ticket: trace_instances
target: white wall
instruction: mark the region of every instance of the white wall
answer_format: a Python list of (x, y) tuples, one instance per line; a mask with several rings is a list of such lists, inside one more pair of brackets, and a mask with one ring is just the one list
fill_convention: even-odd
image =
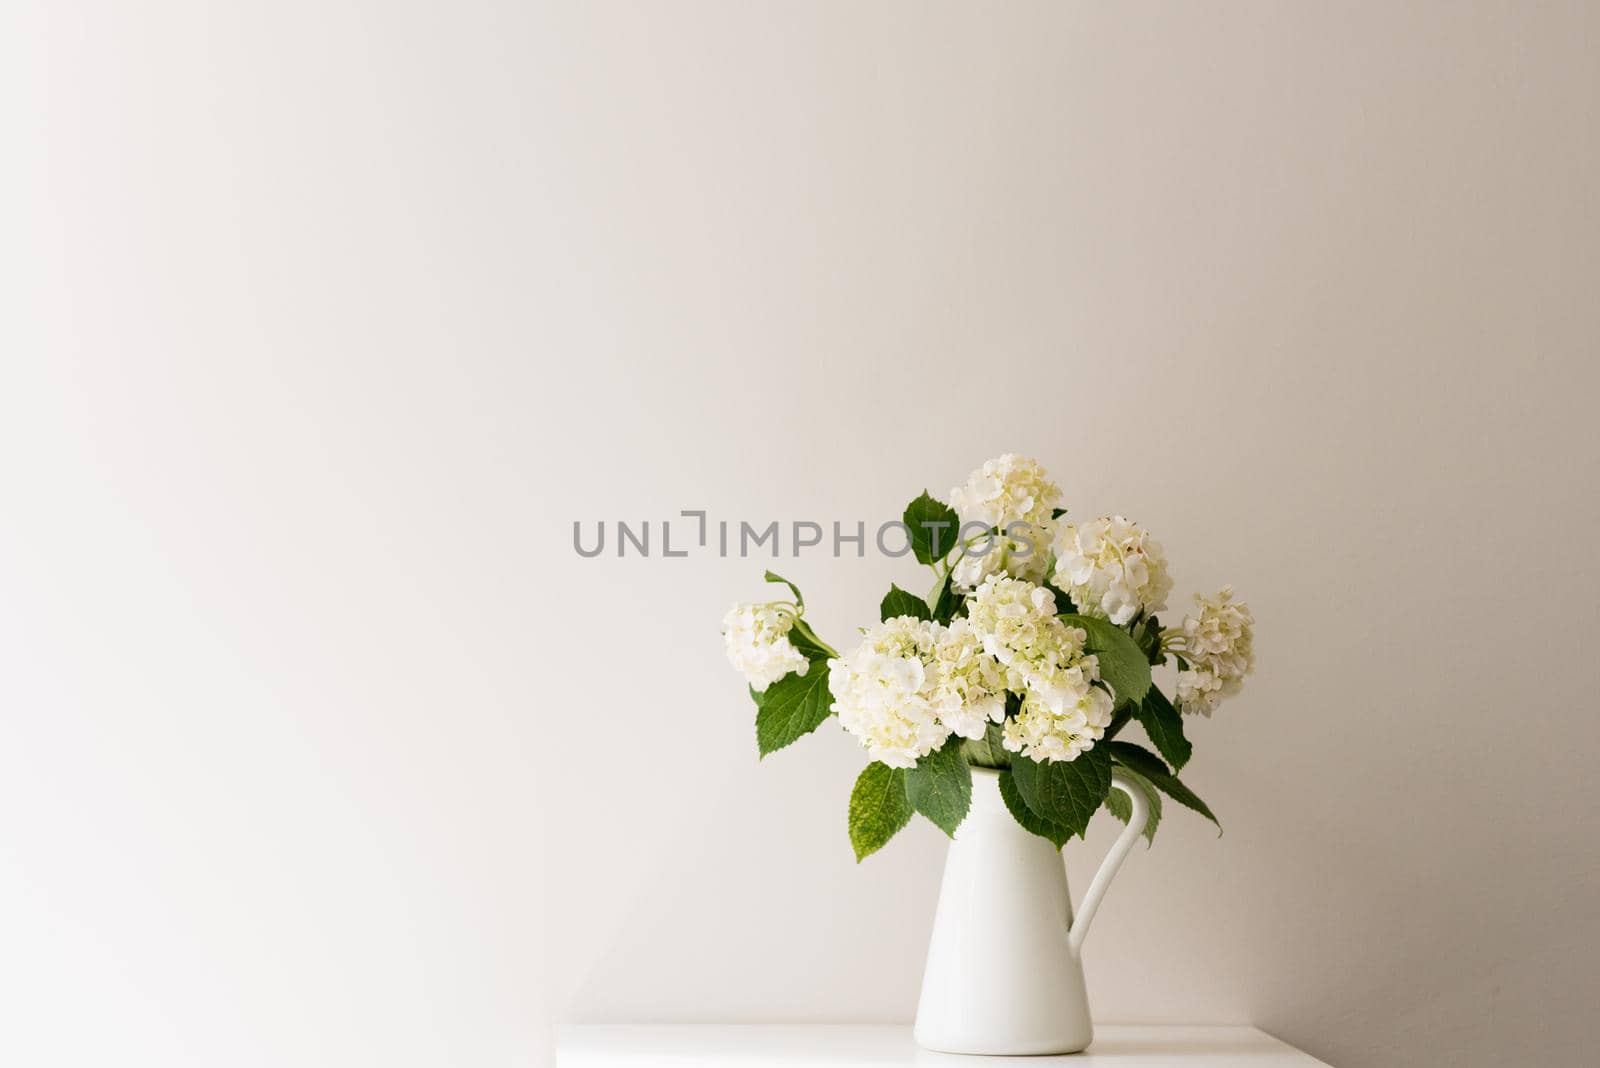
[[(748, 705), (715, 637), (726, 604), (760, 595), (762, 560), (576, 558), (571, 521), (660, 518), (694, 507), (728, 519), (877, 519), (1009, 448), (1049, 464), (1076, 511), (1132, 514), (1167, 543), (1182, 596), (1235, 582), (1259, 618), (1259, 676), (1215, 721), (1196, 725), (1191, 781), (1223, 817), (1225, 836), (1180, 812), (1123, 869), (1088, 945), (1092, 997), (1101, 1019), (1254, 1021), (1340, 1065), (1578, 1063), (1595, 989), (1600, 826), (1588, 811), (1595, 597), (1596, 202), (1594, 12), (1580, 4), (1165, 5), (734, 4), (380, 6), (23, 8), (24, 33), (2, 33), (23, 165), (6, 169), (7, 280), (3, 549), (0, 942), (0, 983), (27, 1025), (0, 1038), (75, 1065), (102, 1048), (206, 1064), (231, 1044), (265, 1063), (514, 1063), (536, 1045), (540, 926), (548, 938), (551, 1011), (562, 1021), (909, 1019), (942, 856), (938, 833), (921, 824), (857, 869), (842, 818), (861, 753), (833, 729), (757, 764)], [(784, 559), (835, 644), (869, 620), (890, 580), (922, 581), (908, 562)], [(1080, 890), (1107, 837), (1103, 827), (1067, 861)]]
[(542, 439), (509, 434), (542, 379), (524, 360), (540, 329), (517, 280), (531, 236), (516, 229), (532, 149), (507, 143), (523, 81), (496, 36), (441, 7), (162, 4), (8, 4), (0, 21), (0, 206), (0, 968), (0, 1062), (9, 1066), (529, 1065), (547, 1045), (541, 988), (544, 868), (537, 772), (548, 761), (527, 618), (541, 588), (530, 551), (544, 514), (534, 493)]

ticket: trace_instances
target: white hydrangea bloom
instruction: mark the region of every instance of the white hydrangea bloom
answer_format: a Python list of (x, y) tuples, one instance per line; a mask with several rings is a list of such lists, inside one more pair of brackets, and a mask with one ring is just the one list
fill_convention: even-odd
[(1007, 689), (1025, 694), (1021, 714), (1005, 724), (1003, 742), (1007, 749), (1036, 760), (1071, 760), (1103, 736), (1114, 703), (1110, 695), (1095, 685), (1099, 678), (1097, 658), (1084, 653), (1085, 632), (1058, 618), (1053, 593), (1025, 581), (996, 575), (984, 580), (967, 604), (970, 622), (987, 652), (1005, 668)]
[(1060, 712), (1053, 711), (1032, 692), (1025, 697), (1018, 715), (1005, 723), (1002, 742), (1006, 749), (1037, 761), (1071, 761), (1085, 750), (1093, 748), (1111, 722), (1114, 702), (1110, 694), (1097, 687), (1086, 687), (1076, 703)]
[(1195, 595), (1199, 613), (1185, 617), (1180, 629), (1163, 633), (1163, 647), (1182, 657), (1188, 667), (1178, 673), (1177, 698), (1182, 712), (1211, 716), (1223, 699), (1239, 692), (1244, 678), (1253, 670), (1253, 616), (1246, 604), (1233, 602), (1234, 589), (1226, 585), (1214, 598)]
[(1080, 612), (1108, 619), (1119, 626), (1133, 620), (1141, 610), (1151, 613), (1163, 610), (1172, 586), (1164, 553), (1159, 543), (1137, 524), (1120, 516), (1107, 516), (1080, 524), (1062, 523), (1055, 532), (1055, 583), (1069, 593)]
[(988, 722), (1002, 722), (1005, 714), (1005, 672), (997, 660), (986, 652), (980, 638), (967, 619), (957, 619), (947, 628), (940, 628), (934, 651), (934, 667), (938, 670), (933, 697), (939, 719), (955, 734), (963, 738), (976, 740), (983, 738)]
[(940, 720), (937, 699), (939, 671), (936, 661), (936, 647), (941, 628), (930, 622), (904, 616), (884, 621), (866, 632), (861, 643), (842, 657), (829, 660), (829, 688), (835, 699), (832, 708), (845, 728), (866, 747), (872, 759), (893, 767), (908, 768), (945, 742), (952, 730)]
[(1045, 577), (1049, 549), (1056, 525), (1051, 515), (1061, 500), (1061, 491), (1036, 461), (1010, 453), (989, 461), (970, 474), (965, 484), (951, 490), (951, 502), (964, 525), (977, 524), (1000, 531), (1000, 536), (977, 545), (957, 561), (952, 578), (959, 589), (974, 589), (991, 575), (1003, 573), (1039, 584)]
[(1055, 597), (1048, 589), (1002, 575), (992, 575), (981, 584), (966, 604), (970, 624), (981, 640), (986, 651), (1006, 669), (1007, 688), (1016, 692), (1034, 691), (1057, 706), (1067, 703), (1062, 674), (1082, 657), (1083, 632), (1066, 626), (1056, 615)]
[(959, 590), (972, 590), (991, 575), (1007, 575), (1036, 584), (1042, 583), (1046, 576), (1052, 535), (1049, 527), (1024, 524), (1017, 520), (1007, 527), (1014, 536), (1008, 537), (997, 535), (989, 539), (979, 539), (956, 561), (952, 573), (952, 581)]
[(1031, 459), (1008, 453), (985, 463), (970, 474), (966, 484), (951, 490), (951, 503), (964, 522), (978, 522), (1002, 530), (1014, 520), (1041, 526), (1050, 524), (1052, 511), (1061, 500), (1061, 492), (1038, 463)]
[(735, 668), (742, 672), (751, 686), (758, 691), (763, 691), (772, 683), (794, 671), (804, 671), (809, 663), (787, 637), (795, 622), (793, 614), (773, 604), (735, 604), (723, 618), (725, 646), (728, 658)]

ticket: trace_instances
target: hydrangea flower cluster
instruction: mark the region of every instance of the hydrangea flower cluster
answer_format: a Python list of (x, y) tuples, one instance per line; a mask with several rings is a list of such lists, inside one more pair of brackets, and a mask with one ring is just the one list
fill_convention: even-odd
[(730, 663), (743, 674), (752, 688), (759, 692), (790, 672), (805, 671), (809, 663), (788, 638), (796, 617), (782, 604), (736, 604), (723, 618), (725, 648)]
[(1061, 500), (1061, 490), (1035, 460), (1009, 453), (987, 462), (970, 474), (965, 484), (951, 490), (951, 501), (964, 526), (979, 525), (999, 531), (992, 538), (977, 537), (954, 566), (951, 579), (959, 589), (973, 590), (991, 575), (1006, 574), (1036, 583), (1042, 582), (1047, 572), (1049, 549), (1055, 529), (1054, 511)]
[(1031, 459), (1009, 453), (987, 462), (970, 474), (965, 484), (951, 490), (951, 503), (964, 522), (980, 522), (989, 527), (1003, 529), (1014, 520), (1041, 526), (1049, 524), (1053, 510), (1061, 499), (1061, 491), (1037, 462)]
[(986, 652), (980, 637), (968, 619), (955, 619), (949, 627), (940, 629), (935, 647), (934, 666), (939, 674), (936, 695), (939, 718), (959, 737), (975, 740), (983, 738), (989, 721), (997, 723), (1004, 721), (1006, 681), (1004, 669), (997, 660)]
[(865, 746), (873, 759), (891, 767), (908, 768), (944, 743), (953, 730), (940, 719), (936, 698), (939, 676), (935, 653), (940, 631), (936, 624), (906, 615), (889, 619), (866, 631), (862, 642), (843, 657), (829, 659), (829, 687), (835, 699), (831, 707), (839, 716), (841, 725)]
[(1045, 704), (1036, 694), (1030, 693), (1024, 699), (1018, 714), (1004, 724), (1002, 739), (1003, 748), (1037, 761), (1071, 761), (1102, 738), (1113, 717), (1113, 699), (1108, 692), (1097, 687), (1088, 687), (1072, 705), (1059, 712)]
[(1186, 713), (1198, 713), (1209, 717), (1226, 697), (1236, 694), (1241, 688), (1243, 679), (1253, 671), (1253, 616), (1246, 604), (1233, 602), (1234, 590), (1226, 586), (1213, 598), (1196, 595), (1198, 613), (1186, 616), (1180, 629), (1163, 633), (1162, 647), (1176, 653), (1187, 666), (1179, 672), (1176, 690), (1179, 708)]
[(1069, 593), (1080, 612), (1108, 619), (1119, 626), (1134, 620), (1141, 612), (1152, 613), (1163, 610), (1172, 586), (1165, 555), (1159, 543), (1139, 525), (1120, 516), (1106, 516), (1081, 524), (1063, 523), (1055, 533), (1055, 583)]
[(1107, 690), (1094, 685), (1099, 679), (1098, 659), (1084, 653), (1085, 631), (1068, 625), (1057, 615), (1054, 595), (1048, 590), (1019, 579), (992, 575), (976, 590), (967, 607), (972, 628), (982, 639), (985, 650), (1005, 668), (1007, 688), (1025, 695), (1019, 715), (1005, 723), (1002, 738), (1005, 749), (1041, 761), (1070, 760), (1099, 740), (1110, 723), (1114, 702)]
[(904, 615), (886, 621), (867, 631), (861, 643), (846, 655), (829, 660), (829, 687), (835, 699), (831, 709), (840, 716), (841, 725), (864, 745), (874, 759), (892, 767), (910, 768), (953, 735), (973, 739), (983, 738), (988, 723), (1005, 719), (1005, 680), (999, 664), (985, 652), (967, 620), (957, 620), (950, 627)]

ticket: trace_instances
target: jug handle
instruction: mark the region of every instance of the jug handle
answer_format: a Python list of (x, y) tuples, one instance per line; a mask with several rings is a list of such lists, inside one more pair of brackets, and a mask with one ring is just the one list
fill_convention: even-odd
[(1136, 840), (1143, 832), (1148, 816), (1148, 803), (1143, 792), (1119, 771), (1113, 771), (1111, 788), (1119, 790), (1129, 797), (1131, 811), (1127, 825), (1109, 850), (1086, 892), (1069, 931), (1068, 942), (1071, 953), (1078, 953), (1095, 914), (1110, 884)]

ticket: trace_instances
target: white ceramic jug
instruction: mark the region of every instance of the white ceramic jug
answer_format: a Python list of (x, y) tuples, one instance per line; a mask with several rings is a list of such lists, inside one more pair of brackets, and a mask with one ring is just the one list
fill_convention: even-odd
[(1147, 803), (1141, 791), (1117, 773), (1111, 783), (1130, 798), (1131, 819), (1105, 858), (1074, 917), (1062, 857), (1049, 842), (1023, 829), (1009, 813), (998, 790), (998, 772), (974, 767), (972, 806), (949, 847), (914, 1029), (917, 1042), (928, 1049), (951, 1053), (999, 1055), (1063, 1054), (1081, 1051), (1091, 1043), (1093, 1035), (1079, 950), (1104, 892), (1146, 823)]

